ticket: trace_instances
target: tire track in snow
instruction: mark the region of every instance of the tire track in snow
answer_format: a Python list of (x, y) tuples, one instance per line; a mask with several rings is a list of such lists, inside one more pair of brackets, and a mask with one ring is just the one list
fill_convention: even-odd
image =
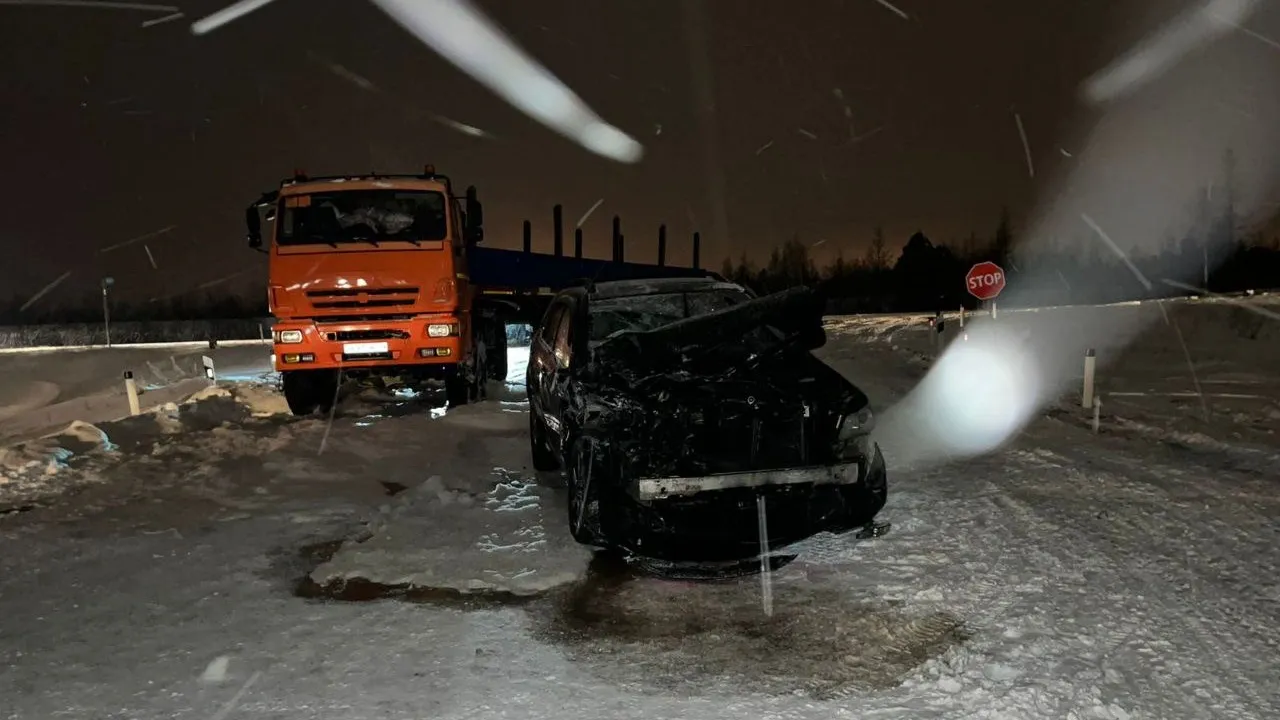
[[(1250, 512), (1256, 522), (1251, 528), (1227, 523), (1214, 516), (1187, 522), (1185, 518), (1172, 516), (1165, 507), (1154, 512), (1109, 514), (1108, 519), (1129, 526), (1129, 535), (1177, 545), (1159, 548), (1159, 554), (1142, 553), (1131, 557), (1146, 582), (1174, 586), (1173, 604), (1184, 610), (1176, 615), (1205, 651), (1206, 659), (1218, 668), (1223, 684), (1238, 698), (1243, 696), (1259, 707), (1276, 706), (1276, 698), (1267, 701), (1252, 689), (1267, 686), (1265, 670), (1259, 669), (1259, 678), (1249, 679), (1237, 665), (1225, 663), (1223, 657), (1240, 658), (1259, 657), (1257, 644), (1265, 645), (1274, 653), (1274, 626), (1280, 622), (1280, 613), (1260, 611), (1260, 607), (1276, 607), (1274, 593), (1259, 592), (1254, 582), (1260, 577), (1274, 579), (1278, 568), (1274, 562), (1261, 568), (1262, 553), (1273, 549), (1280, 537), (1255, 543), (1254, 552), (1243, 554), (1230, 551), (1257, 540), (1259, 531), (1275, 533), (1275, 525), (1255, 511)], [(1104, 478), (1143, 478), (1138, 484), (1156, 487), (1172, 478), (1181, 486), (1191, 486), (1212, 498), (1237, 500), (1228, 485), (1216, 479), (1189, 479), (1177, 469), (1151, 465), (1116, 456), (1097, 458), (1095, 464), (1116, 466), (1118, 473), (1103, 470)], [(1101, 540), (1120, 552), (1126, 551), (1114, 541), (1118, 534), (1103, 535)], [(1241, 630), (1258, 639), (1258, 643), (1246, 643)], [(1207, 580), (1197, 568), (1215, 571)], [(1232, 592), (1224, 592), (1224, 580), (1232, 581)], [(1193, 548), (1197, 559), (1207, 556), (1208, 562), (1193, 563)], [(1220, 617), (1210, 617), (1205, 608), (1214, 608)], [(1242, 563), (1241, 556), (1251, 557), (1256, 562)], [(1209, 688), (1206, 692), (1220, 692), (1222, 688)], [(1201, 538), (1190, 537), (1199, 530)], [(1255, 717), (1243, 711), (1242, 717)], [(1233, 503), (1237, 510), (1243, 503)]]
[[(1211, 663), (1216, 669), (1217, 681), (1200, 688), (1206, 678), (1195, 674), (1178, 683), (1176, 691), (1192, 707), (1200, 708), (1206, 717), (1221, 718), (1225, 710), (1232, 717), (1258, 717), (1252, 710), (1275, 706), (1252, 689), (1266, 683), (1247, 677), (1238, 664), (1224, 663), (1222, 657), (1256, 657), (1258, 648), (1248, 648), (1237, 632), (1242, 628), (1208, 617), (1203, 608), (1231, 606), (1243, 614), (1257, 615), (1257, 607), (1241, 606), (1236, 597), (1223, 594), (1216, 585), (1203, 583), (1197, 573), (1160, 544), (1168, 541), (1184, 523), (1176, 518), (1162, 524), (1154, 519), (1169, 516), (1167, 512), (1126, 512), (1123, 505), (1111, 505), (1104, 522), (1108, 532), (1099, 535), (1093, 523), (1082, 522), (1081, 514), (1062, 501), (1034, 506), (1014, 497), (1011, 492), (1035, 494), (1035, 489), (1023, 487), (1001, 487), (994, 483), (989, 484), (995, 498), (1027, 527), (1056, 527), (1064, 548), (1074, 549), (1066, 555), (1105, 565), (1112, 577), (1131, 577), (1136, 574), (1140, 583), (1153, 590), (1142, 597), (1161, 611), (1157, 619), (1181, 627), (1181, 634), (1158, 633), (1152, 638), (1157, 646), (1165, 637), (1187, 637), (1199, 648), (1198, 661)], [(1158, 482), (1134, 483), (1121, 474), (1100, 469), (1098, 477), (1087, 477), (1076, 468), (1061, 468), (1073, 482), (1098, 486), (1107, 482), (1121, 491), (1135, 484), (1161, 488)], [(1174, 474), (1166, 467), (1163, 474), (1149, 465), (1140, 470), (1154, 480)], [(1142, 539), (1140, 551), (1116, 543), (1117, 538)], [(1187, 602), (1183, 586), (1201, 590), (1198, 601)], [(1112, 458), (1091, 456), (1093, 467), (1112, 462)], [(1268, 623), (1254, 623), (1245, 626), (1252, 634), (1263, 637), (1257, 628)], [(1220, 699), (1206, 707), (1202, 700), (1216, 696)], [(1216, 594), (1210, 606), (1202, 591)], [(1139, 469), (1118, 463), (1127, 474)], [(1132, 640), (1125, 638), (1115, 649)], [(1235, 571), (1244, 573), (1236, 561)], [(1168, 666), (1169, 656), (1161, 658)], [(1158, 551), (1153, 560), (1151, 550)]]
[[(993, 481), (986, 484), (993, 505), (1013, 520), (1012, 525), (1023, 530), (1027, 537), (1058, 539), (1059, 572), (1064, 572), (1066, 568), (1081, 564), (1098, 572), (1109, 584), (1092, 588), (1095, 597), (1102, 595), (1101, 591), (1118, 600), (1127, 593), (1124, 569), (1116, 560), (1099, 552), (1088, 543), (1080, 529), (1061, 525), (1041, 517), (1034, 507), (1015, 498)], [(1144, 654), (1162, 642), (1163, 635), (1144, 622), (1139, 608), (1113, 608), (1109, 612), (1101, 608), (1088, 608), (1086, 613), (1103, 615), (1102, 623), (1116, 622), (1115, 609), (1124, 609), (1137, 616), (1139, 621), (1128, 627), (1095, 626), (1095, 633), (1103, 633), (1104, 650), (1088, 660), (1100, 667), (1104, 679), (1108, 679), (1111, 665), (1132, 665), (1136, 663), (1110, 659), (1136, 644), (1131, 653)], [(1213, 709), (1202, 704), (1194, 695), (1187, 693), (1181, 683), (1149, 683), (1150, 676), (1131, 674), (1120, 675), (1124, 683), (1139, 691), (1137, 698), (1146, 704), (1158, 698), (1169, 704), (1161, 711), (1145, 707), (1152, 717), (1174, 717), (1168, 711), (1194, 709), (1196, 717), (1210, 719), (1218, 718)], [(1078, 605), (1071, 607), (1071, 614), (1055, 619), (1067, 622), (1080, 615), (1082, 608)], [(1078, 630), (1077, 640), (1091, 633)], [(1158, 659), (1152, 656), (1148, 668), (1158, 663)], [(1052, 588), (1051, 593), (1063, 588)], [(1067, 628), (1056, 628), (1061, 633)]]

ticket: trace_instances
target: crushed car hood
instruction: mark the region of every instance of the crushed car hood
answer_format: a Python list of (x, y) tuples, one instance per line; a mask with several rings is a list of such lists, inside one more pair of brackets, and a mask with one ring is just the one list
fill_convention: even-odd
[(767, 355), (793, 350), (809, 351), (824, 346), (826, 338), (822, 323), (824, 303), (810, 288), (798, 287), (759, 298), (716, 312), (685, 319), (647, 331), (625, 331), (614, 335), (595, 348), (595, 361), (605, 368), (662, 371), (709, 363), (722, 367), (734, 366)]

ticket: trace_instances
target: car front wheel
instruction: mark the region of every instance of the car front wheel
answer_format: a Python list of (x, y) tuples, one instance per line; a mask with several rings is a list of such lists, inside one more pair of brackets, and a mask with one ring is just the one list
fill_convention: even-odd
[(546, 432), (543, 426), (532, 407), (529, 412), (529, 428), (531, 456), (534, 469), (541, 472), (550, 472), (560, 469), (560, 463), (547, 442)]
[(580, 438), (574, 441), (568, 461), (567, 491), (568, 495), (568, 518), (571, 535), (580, 544), (600, 546), (604, 545), (600, 524), (600, 499), (603, 495), (598, 484), (605, 479), (601, 471), (604, 466), (599, 444), (589, 438)]

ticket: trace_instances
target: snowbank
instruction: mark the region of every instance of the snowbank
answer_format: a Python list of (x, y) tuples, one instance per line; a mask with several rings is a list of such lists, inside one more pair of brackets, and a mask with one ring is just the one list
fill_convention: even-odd
[(161, 439), (195, 431), (208, 433), (202, 440), (194, 443), (209, 462), (241, 453), (246, 441), (256, 437), (235, 427), (247, 418), (265, 418), (289, 413), (282, 400), (268, 387), (249, 385), (209, 386), (205, 380), (188, 380), (146, 394), (153, 401), (175, 398), (145, 409), (139, 416), (129, 416), (126, 403), (123, 417), (115, 414), (120, 409), (95, 397), (44, 408), (42, 418), (100, 414), (112, 410), (111, 420), (94, 424), (78, 418), (68, 420), (60, 429), (7, 446), (0, 446), (0, 512), (9, 505), (36, 497), (55, 495), (70, 489), (98, 482), (113, 461), (123, 461), (131, 454), (156, 454)]

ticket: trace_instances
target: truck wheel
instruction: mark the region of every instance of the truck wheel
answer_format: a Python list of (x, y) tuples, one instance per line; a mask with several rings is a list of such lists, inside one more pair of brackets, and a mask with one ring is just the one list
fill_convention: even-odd
[(471, 392), (471, 388), (460, 366), (457, 366), (450, 371), (445, 380), (446, 401), (450, 407), (456, 407), (467, 404)]
[(507, 353), (507, 342), (506, 329), (504, 323), (497, 323), (494, 334), (494, 342), (489, 343), (488, 358), (488, 373), (489, 377), (500, 382), (505, 382), (508, 370)]
[(487, 362), (477, 359), (472, 376), (473, 382), (470, 388), (471, 400), (476, 403), (487, 398), (487, 389), (488, 377)]
[(605, 546), (599, 518), (602, 513), (601, 500), (608, 495), (600, 492), (600, 482), (607, 482), (602, 469), (606, 466), (600, 455), (600, 445), (585, 437), (574, 441), (568, 462), (567, 494), (568, 520), (571, 534), (576, 541), (584, 545)]
[(327, 412), (332, 408), (335, 398), (339, 379), (337, 371), (323, 370), (282, 371), (281, 378), (283, 393), (291, 413), (296, 416), (306, 416), (318, 411)]
[(542, 472), (550, 472), (558, 470), (560, 465), (556, 456), (548, 445), (546, 434), (541, 423), (537, 421), (534, 413), (530, 410), (529, 421), (530, 446), (533, 466), (535, 470)]

